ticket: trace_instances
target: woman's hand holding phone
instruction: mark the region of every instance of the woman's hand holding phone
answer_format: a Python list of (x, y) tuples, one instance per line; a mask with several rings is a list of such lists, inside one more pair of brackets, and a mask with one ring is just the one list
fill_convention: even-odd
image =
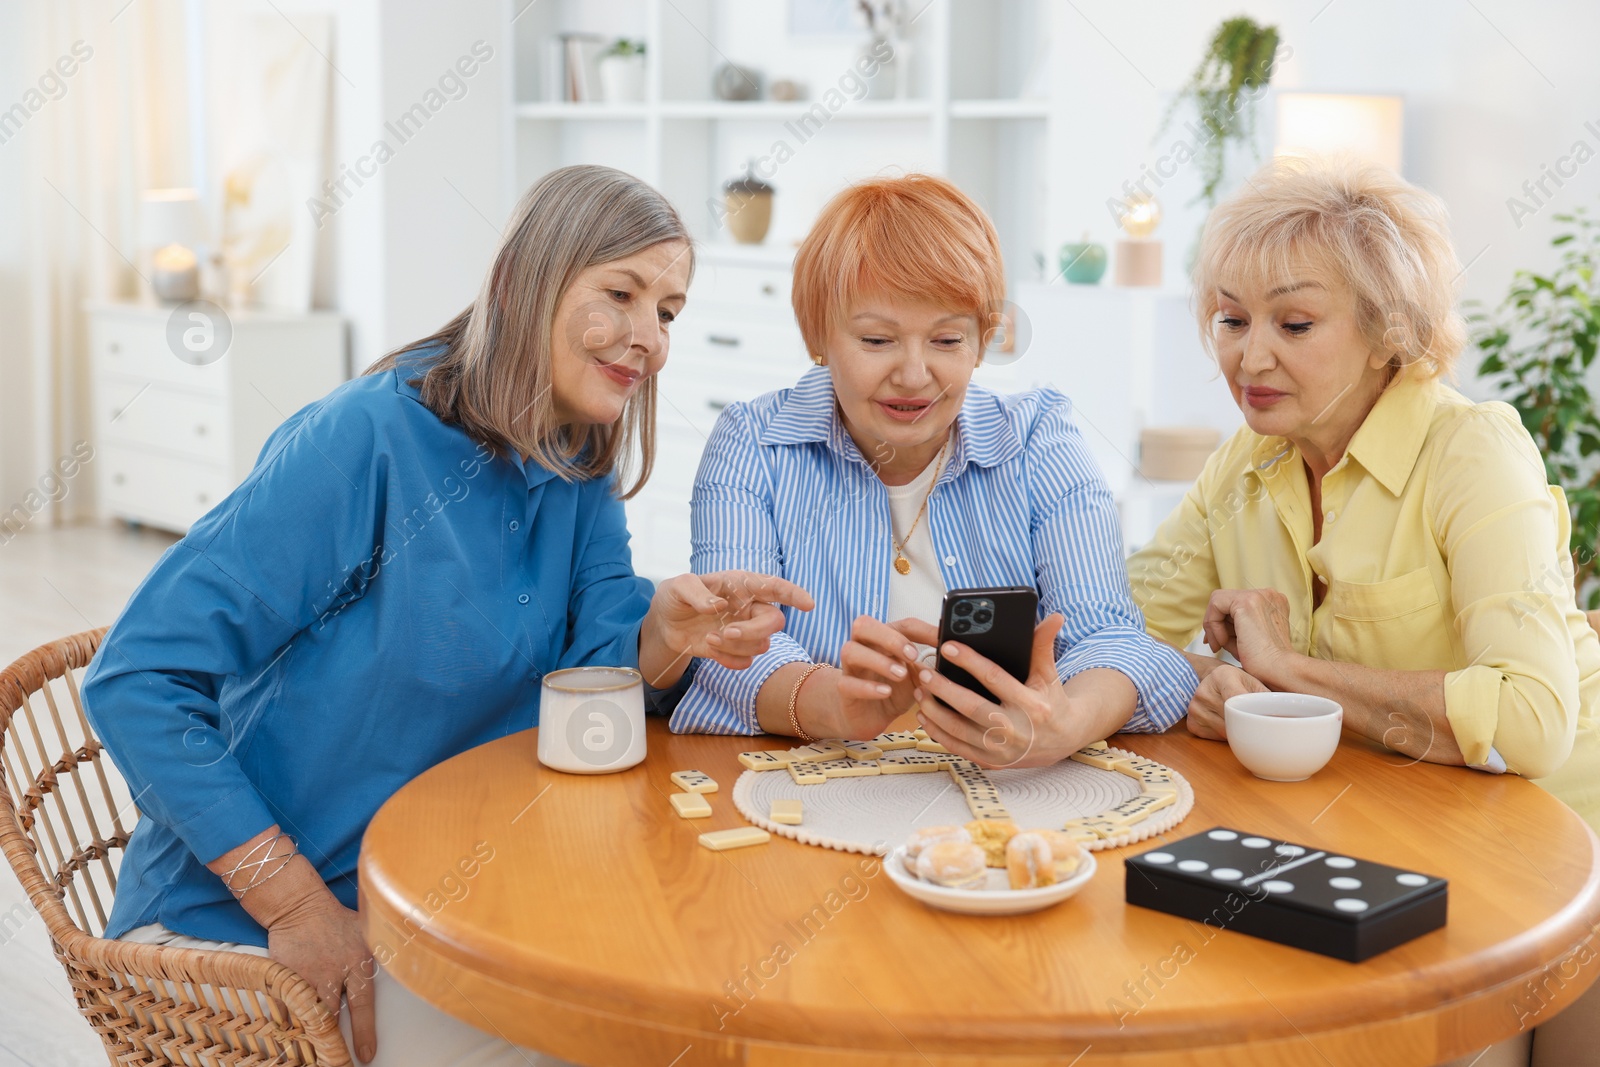
[[(1035, 627), (1028, 680), (1022, 683), (998, 665), (959, 642), (950, 641), (939, 647), (942, 657), (965, 670), (999, 699), (995, 703), (927, 668), (918, 668), (914, 695), (919, 705), (919, 721), (930, 737), (954, 753), (987, 768), (1044, 766), (1054, 763), (1101, 736), (1085, 736), (1098, 727), (1090, 718), (1074, 713), (1073, 703), (1058, 676), (1054, 653), (1055, 638), (1065, 621), (1062, 615), (1053, 613)], [(902, 637), (918, 643), (937, 644), (938, 632), (934, 626), (917, 620), (903, 620), (892, 625)]]

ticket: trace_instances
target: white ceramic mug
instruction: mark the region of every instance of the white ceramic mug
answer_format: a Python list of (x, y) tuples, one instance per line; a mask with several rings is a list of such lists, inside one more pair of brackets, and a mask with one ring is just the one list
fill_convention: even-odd
[(554, 671), (543, 677), (537, 750), (540, 763), (554, 770), (582, 774), (598, 774), (624, 770), (642, 762), (646, 754), (646, 742), (642, 677), (637, 670), (620, 667), (585, 666)]
[(1342, 728), (1342, 706), (1331, 699), (1302, 694), (1263, 692), (1237, 695), (1226, 700), (1224, 707), (1225, 731), (1228, 744), (1239, 761), (1256, 776), (1265, 780), (1288, 782), (1305, 780), (1326, 765), (1336, 751)]

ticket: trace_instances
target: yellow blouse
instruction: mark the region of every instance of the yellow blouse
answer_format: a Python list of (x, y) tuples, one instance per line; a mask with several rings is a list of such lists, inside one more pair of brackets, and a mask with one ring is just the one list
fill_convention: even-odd
[[(1568, 545), (1571, 521), (1563, 490), (1548, 485), (1538, 450), (1511, 407), (1499, 402), (1475, 404), (1437, 381), (1402, 374), (1383, 393), (1322, 486), (1323, 534), (1315, 545), (1307, 474), (1297, 450), (1283, 438), (1265, 438), (1243, 427), (1211, 457), (1195, 486), (1128, 565), (1132, 587), (1152, 635), (1183, 648), (1198, 633), (1211, 592), (1220, 588), (1276, 588), (1289, 598), (1293, 642), (1303, 654), (1384, 669), (1445, 671), (1445, 711), (1466, 761), (1485, 764), (1493, 746), (1511, 771), (1533, 778), (1600, 830), (1600, 641), (1576, 605)], [(1325, 585), (1324, 601), (1313, 611), (1312, 581)]]

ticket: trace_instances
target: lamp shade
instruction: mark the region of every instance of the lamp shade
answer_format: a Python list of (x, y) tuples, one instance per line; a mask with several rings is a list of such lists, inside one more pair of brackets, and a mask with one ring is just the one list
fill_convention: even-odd
[(196, 192), (191, 188), (147, 190), (143, 195), (140, 213), (141, 244), (147, 250), (175, 244), (193, 249), (204, 242), (204, 221)]
[(1403, 102), (1399, 96), (1281, 92), (1276, 97), (1276, 155), (1297, 155), (1344, 153), (1389, 168), (1397, 173), (1401, 171), (1403, 139)]

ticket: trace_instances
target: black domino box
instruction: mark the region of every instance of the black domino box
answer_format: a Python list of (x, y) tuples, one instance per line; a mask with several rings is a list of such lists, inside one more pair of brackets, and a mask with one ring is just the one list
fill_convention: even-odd
[(1124, 896), (1132, 904), (1352, 962), (1360, 962), (1447, 924), (1448, 882), (1440, 878), (1339, 853), (1219, 826), (1127, 858)]

